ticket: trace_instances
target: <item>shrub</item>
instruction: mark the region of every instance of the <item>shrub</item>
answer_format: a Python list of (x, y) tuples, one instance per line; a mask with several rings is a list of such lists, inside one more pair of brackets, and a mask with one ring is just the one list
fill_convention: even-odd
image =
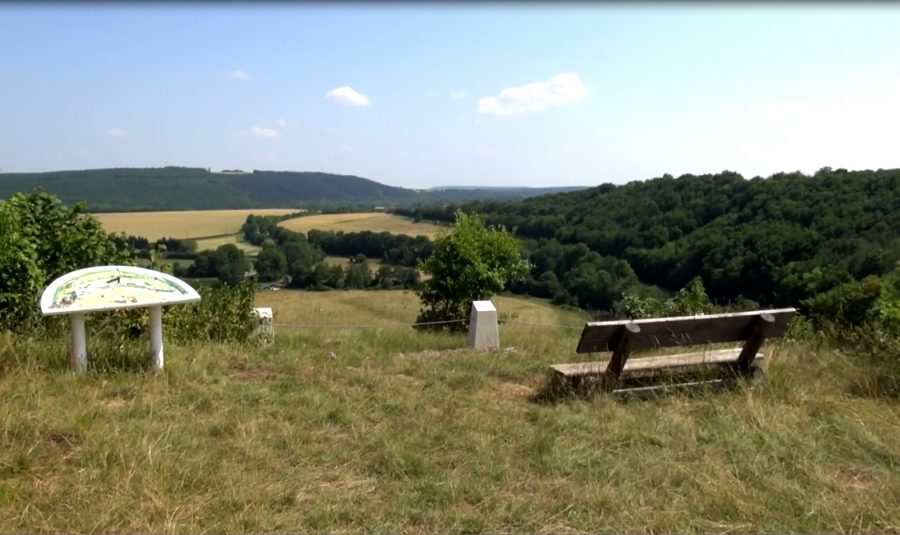
[[(479, 215), (469, 215), (457, 210), (455, 222), (449, 231), (443, 231), (436, 237), (433, 253), (419, 265), (420, 269), (431, 276), (418, 293), (423, 304), (416, 322), (431, 322), (461, 319), (466, 317), (471, 301), (487, 299), (504, 288), (508, 281), (523, 278), (528, 272), (529, 266), (523, 257), (519, 241), (502, 227), (487, 227)], [(451, 329), (460, 330), (466, 327), (460, 322), (449, 325)]]
[(38, 191), (28, 195), (17, 193), (0, 203), (0, 322), (0, 329), (26, 332), (36, 327), (40, 320), (38, 302), (41, 291), (53, 280), (70, 271), (95, 265), (131, 263), (133, 258), (124, 238), (106, 233), (97, 219), (84, 212), (85, 206), (79, 203), (71, 207), (62, 206), (58, 198), (48, 193)]

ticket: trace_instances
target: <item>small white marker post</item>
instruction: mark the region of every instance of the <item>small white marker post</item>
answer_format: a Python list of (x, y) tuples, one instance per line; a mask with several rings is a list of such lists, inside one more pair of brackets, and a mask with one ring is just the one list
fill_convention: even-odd
[(470, 315), (470, 319), (467, 343), (469, 348), (482, 349), (499, 349), (499, 333), (497, 316), (497, 312), (492, 302), (488, 301), (473, 301)]
[(199, 294), (188, 284), (168, 274), (134, 266), (98, 266), (74, 271), (57, 278), (45, 290), (40, 300), (41, 312), (45, 315), (69, 314), (72, 336), (70, 363), (73, 370), (82, 374), (87, 371), (87, 358), (85, 324), (85, 312), (148, 307), (149, 311), (150, 364), (153, 369), (163, 369), (164, 361), (162, 325), (162, 305), (195, 302), (200, 300)]

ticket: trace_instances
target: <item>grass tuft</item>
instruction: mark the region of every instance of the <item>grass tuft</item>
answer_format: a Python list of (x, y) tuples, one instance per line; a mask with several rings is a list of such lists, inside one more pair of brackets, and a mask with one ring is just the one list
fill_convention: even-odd
[(419, 332), (395, 325), (413, 321), (417, 311), (415, 296), (401, 292), (330, 292), (326, 294), (285, 291), (258, 295), (258, 305), (274, 307), (276, 324), (371, 324), (369, 329), (278, 327), (275, 346), (260, 348), (208, 343), (166, 345), (166, 367), (161, 373), (146, 370), (146, 339), (108, 345), (88, 331), (92, 366), (85, 377), (68, 372), (66, 339), (39, 340), (0, 335), (0, 510), (2, 531), (79, 532), (277, 532), (660, 532), (887, 532), (900, 530), (900, 412), (894, 398), (868, 395), (856, 390), (874, 375), (863, 359), (799, 341), (766, 347), (766, 380), (715, 393), (677, 393), (650, 400), (620, 400), (603, 392), (544, 404), (531, 401), (546, 383), (547, 364), (583, 359), (573, 351), (579, 332), (559, 325), (578, 325), (584, 318), (534, 299), (496, 298), (494, 303), (517, 319), (501, 326), (501, 351), (478, 352), (465, 349), (465, 336)]

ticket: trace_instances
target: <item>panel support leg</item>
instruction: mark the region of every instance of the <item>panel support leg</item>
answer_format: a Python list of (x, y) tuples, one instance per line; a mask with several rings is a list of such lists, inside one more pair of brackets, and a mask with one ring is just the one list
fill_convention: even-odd
[(86, 334), (85, 330), (84, 313), (74, 313), (70, 315), (70, 322), (72, 345), (70, 356), (70, 364), (72, 369), (77, 373), (82, 374), (86, 373), (87, 368)]
[(149, 322), (150, 350), (150, 359), (151, 367), (158, 370), (162, 369), (164, 365), (163, 340), (162, 333), (162, 307), (158, 305), (149, 308), (150, 315)]

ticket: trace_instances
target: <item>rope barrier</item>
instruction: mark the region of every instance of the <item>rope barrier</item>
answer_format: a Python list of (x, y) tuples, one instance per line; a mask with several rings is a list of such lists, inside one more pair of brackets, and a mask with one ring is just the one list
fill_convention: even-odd
[[(320, 324), (298, 323), (274, 323), (275, 327), (302, 328), (341, 329), (368, 329), (410, 327), (468, 322), (468, 319), (455, 319), (453, 320), (448, 320), (413, 323), (396, 323), (374, 324)], [(529, 322), (514, 320), (500, 320), (499, 324), (514, 324), (531, 326), (555, 328), (575, 330), (582, 330), (583, 326)]]
[(457, 319), (453, 320), (447, 320), (427, 322), (411, 323), (362, 324), (351, 325), (343, 324), (304, 324), (282, 323), (275, 323), (275, 327), (308, 328), (327, 328), (346, 329), (387, 328), (410, 327), (429, 325), (435, 325), (468, 322), (468, 319)]
[(539, 323), (531, 322), (527, 322), (515, 320), (500, 320), (500, 324), (516, 324), (534, 326), (548, 327), (557, 328), (577, 330), (583, 329), (583, 325), (581, 326), (577, 326), (558, 324)]

